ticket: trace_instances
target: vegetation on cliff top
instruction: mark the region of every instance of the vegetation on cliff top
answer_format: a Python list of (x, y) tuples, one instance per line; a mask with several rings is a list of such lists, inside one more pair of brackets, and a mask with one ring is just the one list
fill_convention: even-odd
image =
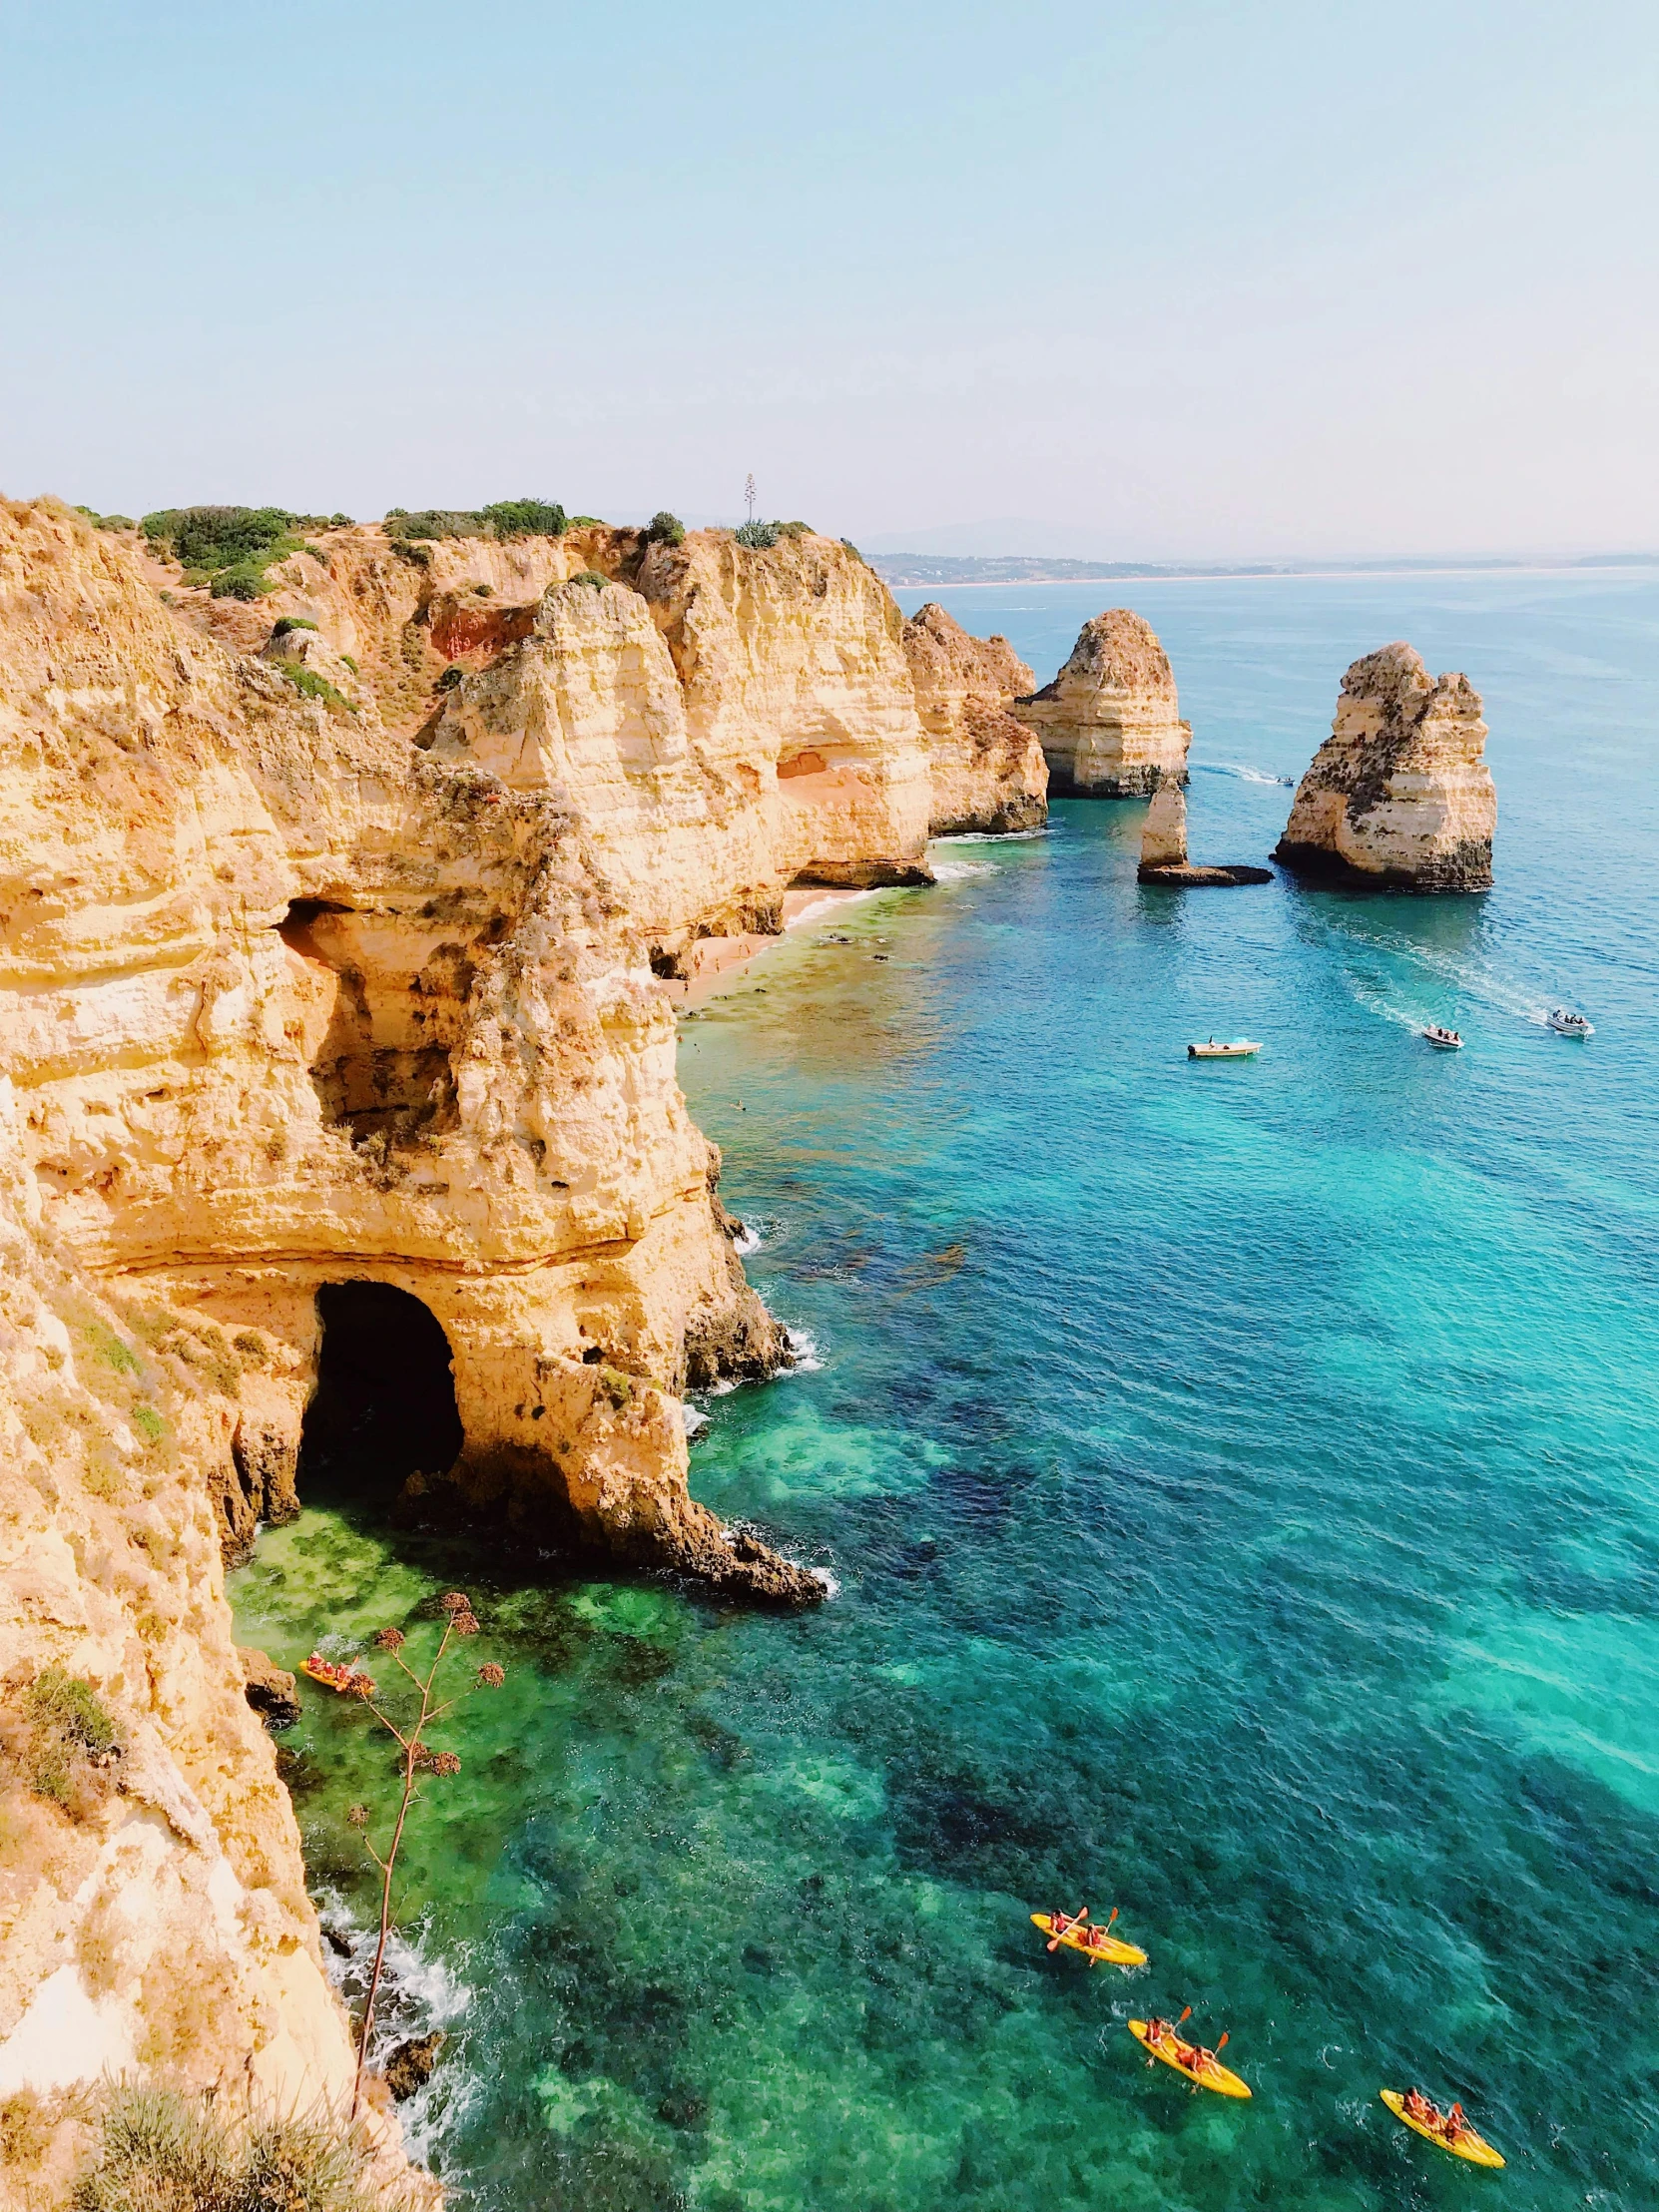
[(305, 552), (325, 566), (325, 557), (300, 533), (349, 525), (351, 518), (341, 513), (330, 515), (301, 515), (276, 507), (202, 506), (156, 511), (143, 518), (142, 529), (154, 549), (177, 560), (185, 570), (185, 583), (208, 586), (212, 596), (254, 601), (273, 589), (265, 573), (273, 562)]
[(572, 523), (594, 521), (589, 517), (570, 518), (559, 503), (526, 497), (497, 502), (477, 510), (389, 510), (383, 522), (389, 536), (406, 541), (472, 537), (505, 541), (532, 536), (561, 536)]
[[(73, 2212), (387, 2212), (412, 2200), (410, 2193), (374, 2173), (368, 2137), (321, 2108), (304, 2115), (271, 2116), (240, 2127), (209, 2095), (187, 2096), (169, 2088), (108, 2084), (83, 2097), (84, 2118), (96, 2131), (93, 2150), (76, 2177), (70, 2199)], [(27, 2135), (26, 2114), (8, 2111), (13, 2135)]]

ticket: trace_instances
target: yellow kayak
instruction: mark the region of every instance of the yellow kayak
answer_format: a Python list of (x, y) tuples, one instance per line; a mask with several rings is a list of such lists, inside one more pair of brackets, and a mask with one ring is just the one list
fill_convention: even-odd
[(1443, 2150), (1474, 2164), (1489, 2168), (1502, 2168), (1506, 2162), (1501, 2154), (1465, 2123), (1454, 2140), (1413, 2117), (1404, 2108), (1403, 2093), (1383, 2088), (1380, 2094), (1386, 2107), (1410, 2129)]
[(1187, 2063), (1177, 2054), (1175, 2037), (1167, 2029), (1155, 2042), (1148, 2038), (1148, 2022), (1132, 2018), (1127, 2022), (1130, 2033), (1153, 2055), (1197, 2085), (1234, 2098), (1250, 2098), (1253, 2093), (1248, 2084), (1213, 2056), (1202, 2052), (1197, 2066)]
[[(1071, 1948), (1094, 1960), (1138, 1967), (1147, 1963), (1147, 1953), (1139, 1947), (1088, 1928), (1071, 1925), (1055, 1938), (1062, 1946)], [(1054, 1919), (1047, 1914), (1033, 1913), (1030, 1917), (1034, 1925), (1046, 1936), (1054, 1936)]]

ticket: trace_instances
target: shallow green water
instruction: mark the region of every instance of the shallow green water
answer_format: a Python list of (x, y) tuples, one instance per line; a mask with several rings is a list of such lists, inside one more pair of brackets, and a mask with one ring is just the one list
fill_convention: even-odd
[[(1655, 1933), (1659, 1883), (1659, 1374), (1654, 733), (1659, 724), (1659, 584), (1614, 577), (1134, 587), (1172, 654), (1195, 731), (1191, 836), (1198, 857), (1259, 858), (1284, 823), (1294, 776), (1321, 736), (1346, 661), (1398, 634), (1484, 691), (1502, 803), (1497, 890), (1484, 900), (1412, 901), (1270, 889), (1182, 896), (1135, 887), (1139, 808), (1064, 806), (1048, 838), (946, 845), (937, 890), (874, 896), (788, 944), (684, 1030), (683, 1079), (702, 1124), (727, 1148), (727, 1200), (762, 1236), (749, 1271), (816, 1354), (806, 1373), (712, 1399), (692, 1456), (699, 1493), (834, 1575), (838, 1595), (811, 1620), (756, 1618), (654, 1585), (567, 1579), (556, 1564), (429, 1546), (314, 1506), (236, 1579), (239, 1632), (290, 1663), (321, 1633), (352, 1641), (455, 1581), (472, 1590), (509, 1683), (461, 1717), (462, 1776), (423, 1808), (408, 1861), (412, 1932), (394, 2028), (444, 2018), (457, 2041), (411, 2118), (432, 2159), (487, 2207), (1130, 2208), (1567, 2206), (1659, 2203)], [(316, 1697), (287, 1741), (316, 1890), (340, 1926), (367, 1916), (367, 1887), (343, 1813), (387, 1772), (358, 1712)], [(1257, 2089), (1248, 2106), (1200, 2096), (1138, 2062), (1123, 2019), (1188, 2003)], [(1410, 2081), (1462, 2100), (1512, 2161), (1501, 2178), (1468, 2171), (1397, 2129), (1376, 2091)], [(1129, 1977), (1045, 1954), (1025, 1915), (1057, 1901), (1119, 1907), (1153, 1965)], [(970, 628), (1003, 628), (1046, 676), (1100, 594), (955, 594)], [(1267, 1038), (1257, 1063), (1190, 1066), (1183, 1043), (1212, 1030)], [(1551, 1037), (1537, 1017), (1567, 998), (1598, 1025), (1588, 1047)], [(1412, 1032), (1427, 1017), (1456, 1023), (1468, 1049), (1436, 1056)]]

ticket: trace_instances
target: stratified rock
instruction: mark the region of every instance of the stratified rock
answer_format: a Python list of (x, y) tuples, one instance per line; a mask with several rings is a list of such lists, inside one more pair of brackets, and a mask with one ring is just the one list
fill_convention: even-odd
[(1272, 871), (1266, 867), (1247, 865), (1192, 865), (1187, 858), (1185, 796), (1178, 782), (1172, 777), (1161, 783), (1154, 793), (1143, 831), (1137, 879), (1144, 884), (1183, 888), (1230, 887), (1272, 881)]
[(1009, 713), (1010, 701), (1032, 689), (1032, 672), (1000, 634), (983, 640), (967, 634), (938, 603), (927, 603), (904, 624), (903, 642), (930, 761), (932, 793), (930, 835), (975, 832), (1007, 833), (1035, 827), (1047, 819), (1048, 770), (1037, 738)]
[(1166, 779), (1186, 782), (1190, 726), (1180, 719), (1176, 686), (1167, 656), (1149, 624), (1128, 609), (1113, 609), (1084, 624), (1070, 658), (1050, 685), (1012, 703), (1011, 713), (1038, 736), (1050, 771), (1050, 797), (1146, 798)]
[(1479, 696), (1460, 673), (1430, 678), (1420, 657), (1407, 643), (1396, 642), (1355, 662), (1345, 675), (1331, 734), (1299, 785), (1288, 827), (1273, 856), (1286, 867), (1307, 874), (1382, 887), (1429, 891), (1473, 891), (1491, 886), (1496, 791), (1482, 755), (1486, 732)]
[(1152, 798), (1143, 830), (1140, 854), (1140, 867), (1184, 867), (1187, 862), (1186, 808), (1184, 793), (1179, 783), (1172, 778), (1160, 783)]
[(383, 2077), (393, 2099), (401, 2103), (417, 2093), (430, 2079), (447, 2036), (440, 2028), (424, 2036), (404, 2040), (394, 2047), (383, 2066)]
[(297, 1694), (294, 1674), (276, 1665), (266, 1653), (250, 1647), (238, 1646), (236, 1651), (244, 1673), (246, 1702), (273, 1732), (293, 1725), (301, 1716), (302, 1709)]

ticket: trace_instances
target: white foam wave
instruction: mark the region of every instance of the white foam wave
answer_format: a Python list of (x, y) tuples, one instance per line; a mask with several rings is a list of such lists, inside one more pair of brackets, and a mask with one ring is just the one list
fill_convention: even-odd
[(936, 860), (931, 863), (936, 880), (944, 882), (992, 873), (990, 864), (982, 862)]
[(746, 1257), (762, 1248), (763, 1238), (754, 1226), (746, 1223), (741, 1233), (733, 1242), (733, 1250), (738, 1256)]
[(1037, 840), (1060, 832), (1060, 826), (1056, 824), (1044, 824), (1026, 830), (1004, 832), (964, 832), (941, 835), (930, 840), (934, 845), (966, 845)]
[(827, 1567), (808, 1567), (807, 1572), (825, 1588), (827, 1600), (832, 1601), (840, 1595), (841, 1583)]
[(820, 1354), (817, 1340), (808, 1332), (796, 1326), (787, 1325), (790, 1344), (796, 1356), (793, 1368), (778, 1371), (780, 1375), (816, 1373), (822, 1371), (825, 1363)]
[(709, 1415), (693, 1405), (685, 1402), (682, 1407), (682, 1414), (685, 1433), (689, 1439), (697, 1435), (699, 1431), (708, 1425)]

